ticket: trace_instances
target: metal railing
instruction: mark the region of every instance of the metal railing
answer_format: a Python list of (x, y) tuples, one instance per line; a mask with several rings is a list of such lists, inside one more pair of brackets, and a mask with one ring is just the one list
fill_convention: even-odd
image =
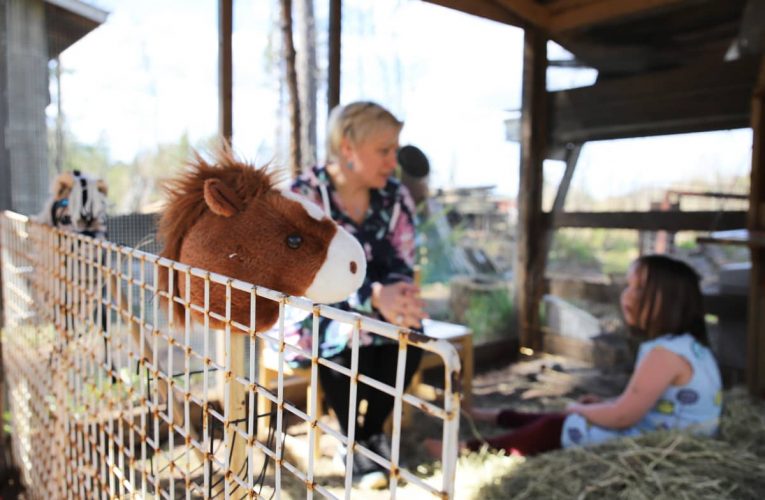
[[(13, 421), (14, 456), (30, 495), (42, 498), (245, 498), (280, 497), (286, 487), (304, 486), (306, 497), (351, 498), (354, 455), (363, 454), (388, 471), (390, 497), (395, 498), (401, 483), (445, 499), (453, 496), (459, 417), (459, 359), (453, 346), (379, 321), (259, 287), (122, 246), (42, 226), (7, 211), (0, 216), (4, 308), (3, 357)], [(443, 440), (442, 475), (436, 484), (401, 466), (402, 413), (405, 406), (439, 423)], [(354, 440), (358, 383), (364, 383), (394, 397), (390, 461)], [(444, 397), (440, 404), (424, 400), (403, 391), (407, 348), (413, 346), (439, 354), (445, 364)], [(350, 417), (347, 437), (315, 413), (319, 365), (341, 372), (350, 378)], [(397, 375), (393, 387), (358, 373), (359, 338), (362, 330), (398, 342)], [(255, 332), (255, 309), (264, 300), (277, 301), (281, 310), (276, 337), (279, 372), (276, 391), (259, 384), (257, 364), (268, 340), (265, 332)], [(352, 361), (350, 370), (318, 356), (318, 325), (322, 316), (352, 326)], [(332, 487), (319, 470), (314, 451), (316, 432), (326, 433), (348, 450), (342, 487)], [(310, 359), (310, 399), (307, 412), (285, 397), (285, 355), (290, 352)], [(294, 308), (312, 316), (314, 352), (306, 352), (284, 341), (286, 309)], [(284, 450), (290, 422), (307, 426), (306, 463), (290, 459)], [(157, 289), (159, 273), (171, 269), (185, 282), (185, 298)], [(251, 323), (244, 325), (230, 319), (231, 296), (249, 297)], [(192, 303), (189, 293), (191, 280), (203, 280), (205, 303)], [(210, 304), (210, 291), (219, 286), (225, 289), (226, 305)], [(184, 305), (184, 326), (173, 326), (173, 302)], [(258, 398), (267, 398), (273, 411), (266, 419), (257, 414)], [(211, 320), (225, 323), (223, 331), (210, 328)], [(265, 439), (257, 429), (269, 422)], [(192, 313), (203, 321), (192, 321)]]

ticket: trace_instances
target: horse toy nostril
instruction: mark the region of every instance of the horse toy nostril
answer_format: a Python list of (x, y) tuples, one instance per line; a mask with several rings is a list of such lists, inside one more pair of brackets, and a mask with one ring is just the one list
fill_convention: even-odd
[(350, 268), (351, 274), (355, 274), (357, 271), (357, 264), (355, 261), (351, 261), (350, 264)]

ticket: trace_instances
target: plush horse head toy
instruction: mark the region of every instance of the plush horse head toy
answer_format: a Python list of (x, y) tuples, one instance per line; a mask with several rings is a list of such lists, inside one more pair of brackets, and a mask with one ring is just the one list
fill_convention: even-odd
[[(363, 249), (355, 238), (332, 221), (316, 204), (291, 192), (275, 189), (275, 178), (263, 168), (259, 168), (237, 161), (229, 151), (222, 151), (214, 164), (209, 164), (197, 155), (189, 170), (170, 182), (167, 188), (169, 197), (159, 224), (159, 237), (165, 243), (161, 256), (186, 264), (295, 296), (305, 296), (315, 302), (330, 303), (342, 301), (362, 285), (366, 272), (366, 261)], [(271, 327), (278, 318), (278, 302), (258, 297), (256, 304), (256, 331), (262, 331)], [(250, 295), (233, 289), (231, 299), (231, 319), (245, 325), (250, 325)], [(168, 290), (169, 272), (160, 272), (160, 289), (182, 299), (186, 298), (186, 278), (174, 270), (173, 290)], [(225, 286), (211, 283), (209, 289), (209, 304), (212, 311), (222, 315), (225, 311)], [(204, 306), (205, 285), (203, 279), (191, 276), (189, 293), (192, 304)], [(175, 320), (183, 322), (183, 306), (175, 302)], [(222, 323), (210, 317), (210, 325), (214, 328), (222, 327)], [(202, 321), (201, 314), (192, 309), (192, 318)]]

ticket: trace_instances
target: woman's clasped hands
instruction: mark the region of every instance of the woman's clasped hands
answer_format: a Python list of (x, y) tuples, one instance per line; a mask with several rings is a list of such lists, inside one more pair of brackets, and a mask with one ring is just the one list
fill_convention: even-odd
[(428, 317), (424, 309), (425, 303), (420, 297), (420, 290), (418, 286), (404, 281), (400, 281), (385, 285), (374, 283), (372, 287), (372, 306), (379, 311), (385, 320), (396, 325), (411, 328), (421, 328), (422, 320)]

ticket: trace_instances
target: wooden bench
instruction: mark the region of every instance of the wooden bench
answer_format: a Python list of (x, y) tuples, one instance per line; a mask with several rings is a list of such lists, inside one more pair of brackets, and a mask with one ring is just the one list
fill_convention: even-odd
[[(472, 403), (473, 353), (472, 333), (467, 326), (427, 319), (423, 321), (424, 333), (428, 336), (448, 341), (454, 344), (461, 360), (463, 405), (467, 407)], [(274, 349), (264, 348), (260, 350), (259, 369), (259, 383), (272, 391), (276, 392), (278, 377), (278, 354)], [(310, 383), (311, 367), (297, 368), (284, 364), (283, 371), (285, 388), (299, 385), (305, 387), (307, 412), (310, 416), (311, 387)], [(426, 384), (423, 383), (423, 371), (443, 365), (441, 357), (434, 353), (425, 351), (418, 370), (413, 377), (409, 388), (410, 392), (419, 394)], [(265, 398), (258, 398), (258, 415), (268, 414), (271, 409), (271, 402)], [(323, 415), (323, 392), (320, 383), (317, 383), (317, 419)], [(263, 418), (264, 425), (257, 426), (259, 439), (264, 440), (268, 433), (267, 418)], [(402, 424), (407, 425), (411, 417), (411, 407), (405, 403)], [(314, 448), (315, 454), (318, 458), (320, 433), (316, 430)]]
[[(278, 351), (265, 344), (259, 349), (258, 372), (258, 383), (275, 393), (278, 388), (278, 374), (279, 366)], [(306, 412), (309, 416), (312, 411), (311, 405), (311, 367), (294, 367), (284, 362), (283, 369), (283, 383), (285, 390), (289, 387), (298, 386), (304, 386), (306, 393)], [(265, 415), (270, 413), (272, 404), (270, 400), (259, 396), (257, 403), (258, 415)], [(266, 440), (268, 436), (270, 419), (264, 416), (258, 428), (258, 439), (262, 441)], [(323, 413), (323, 391), (321, 385), (317, 379), (317, 392), (316, 396), (317, 406), (316, 418), (320, 419)], [(318, 427), (314, 435), (314, 457), (319, 458), (319, 443), (320, 433)], [(273, 345), (277, 345), (279, 341), (275, 340)]]
[[(469, 407), (472, 403), (472, 383), (474, 371), (472, 331), (467, 326), (435, 320), (427, 319), (423, 321), (424, 332), (427, 336), (451, 342), (457, 350), (461, 361), (462, 382), (462, 406)], [(410, 385), (410, 390), (418, 393), (423, 383), (422, 379), (424, 371), (439, 366), (443, 366), (443, 362), (440, 356), (430, 352), (424, 352), (419, 369), (414, 376)]]

